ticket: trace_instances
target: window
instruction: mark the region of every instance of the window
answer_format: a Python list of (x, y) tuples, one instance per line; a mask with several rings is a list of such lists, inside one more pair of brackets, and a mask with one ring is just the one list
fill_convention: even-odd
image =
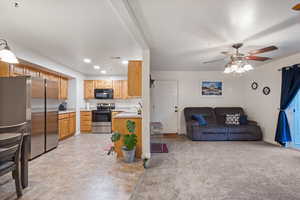
[(291, 104), (289, 106), (286, 113), (287, 113), (289, 123), (291, 132), (292, 141), (289, 146), (299, 149), (300, 149), (300, 89), (296, 96), (293, 100)]

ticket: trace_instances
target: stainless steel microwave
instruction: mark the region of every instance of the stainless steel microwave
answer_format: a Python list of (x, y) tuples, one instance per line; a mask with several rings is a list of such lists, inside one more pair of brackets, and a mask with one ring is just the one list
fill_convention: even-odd
[(113, 99), (113, 89), (95, 89), (94, 91), (94, 95), (95, 99)]

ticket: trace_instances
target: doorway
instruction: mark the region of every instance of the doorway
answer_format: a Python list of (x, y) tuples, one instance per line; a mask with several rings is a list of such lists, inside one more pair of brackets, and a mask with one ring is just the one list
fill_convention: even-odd
[(170, 80), (156, 80), (153, 85), (151, 89), (151, 122), (159, 122), (162, 124), (162, 128), (161, 132), (164, 134), (171, 134), (178, 133), (178, 81)]

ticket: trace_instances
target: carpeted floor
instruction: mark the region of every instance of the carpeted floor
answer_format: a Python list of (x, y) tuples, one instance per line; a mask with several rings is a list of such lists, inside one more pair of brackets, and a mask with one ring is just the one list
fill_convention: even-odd
[(151, 167), (145, 172), (137, 185), (133, 194), (130, 200), (241, 200), (296, 200), (300, 199), (300, 152), (294, 150), (286, 149), (260, 142), (193, 142), (184, 138), (180, 139), (162, 139), (168, 144), (169, 154), (152, 154)]

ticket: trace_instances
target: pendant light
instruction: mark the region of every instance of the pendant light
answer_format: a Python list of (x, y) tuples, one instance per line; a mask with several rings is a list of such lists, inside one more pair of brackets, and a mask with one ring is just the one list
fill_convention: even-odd
[(13, 64), (15, 64), (19, 63), (19, 62), (17, 58), (14, 53), (13, 53), (8, 45), (7, 41), (3, 39), (0, 39), (0, 47), (4, 46), (2, 47), (4, 48), (0, 50), (0, 59), (1, 61)]

